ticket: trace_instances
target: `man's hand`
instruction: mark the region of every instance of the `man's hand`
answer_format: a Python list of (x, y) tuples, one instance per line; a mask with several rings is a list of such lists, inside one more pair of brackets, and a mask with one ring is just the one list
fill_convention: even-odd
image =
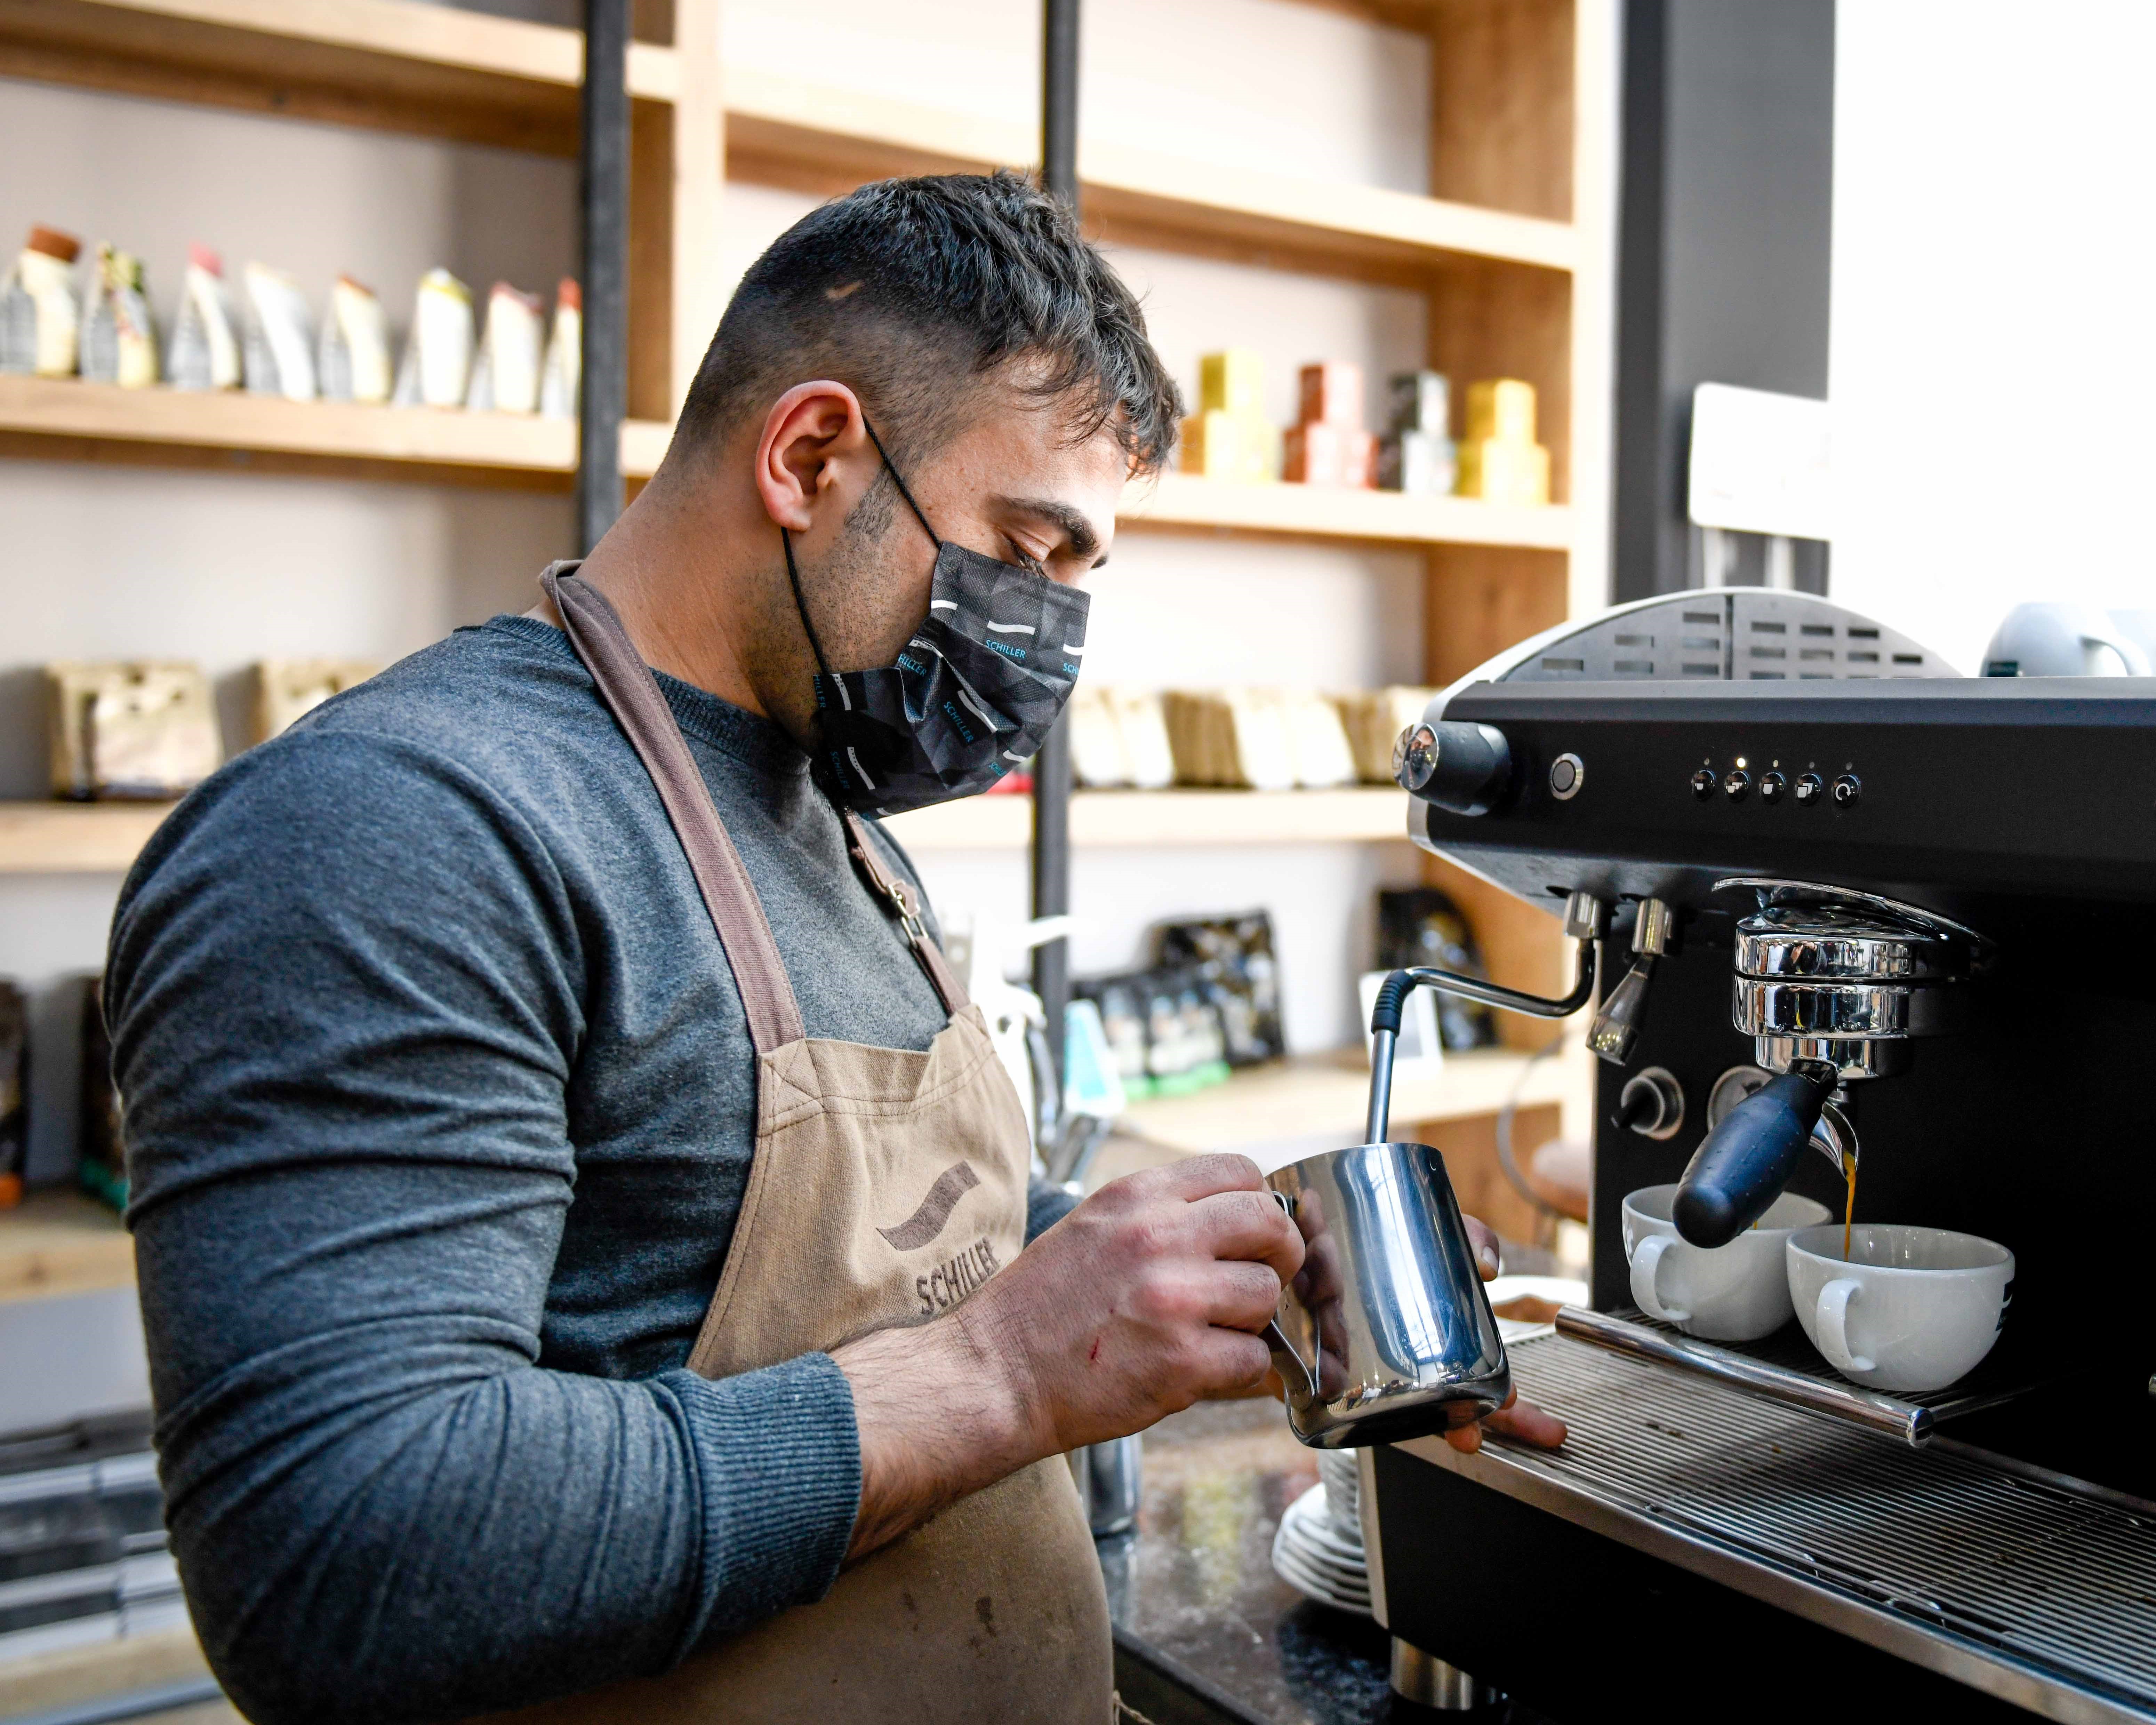
[[(1518, 1399), (1516, 1389), (1498, 1410), (1485, 1417), (1482, 1421), (1445, 1432), (1446, 1441), (1461, 1453), (1473, 1453), (1481, 1448), (1484, 1428), (1537, 1447), (1553, 1450), (1562, 1445), (1568, 1430), (1560, 1420)], [(1475, 1250), (1478, 1271), (1485, 1282), (1495, 1279), (1499, 1269), (1499, 1247), (1495, 1232), (1475, 1217), (1464, 1218)]]
[(947, 1316), (926, 1326), (879, 1332), (840, 1348), (834, 1357), (853, 1385), (861, 1449), (862, 1497), (848, 1558), (861, 1558), (952, 1502), (1044, 1456), (1139, 1430), (1200, 1399), (1258, 1384), (1270, 1363), (1259, 1335), (1302, 1261), (1302, 1241), (1247, 1158), (1220, 1154), (1125, 1176), (1091, 1195)]

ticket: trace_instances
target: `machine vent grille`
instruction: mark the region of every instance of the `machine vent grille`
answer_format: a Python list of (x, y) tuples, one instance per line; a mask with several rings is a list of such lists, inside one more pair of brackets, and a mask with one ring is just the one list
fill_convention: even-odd
[(2127, 1700), (2140, 1710), (2156, 1707), (2156, 1517), (2057, 1482), (2027, 1478), (1938, 1441), (1922, 1450), (1666, 1367), (1547, 1332), (1509, 1346), (1514, 1381), (1522, 1395), (1564, 1418), (1571, 1431), (1563, 1450), (1549, 1454), (1505, 1446), (1504, 1465), (1846, 1594), (1928, 1631), (1957, 1637)]
[(1959, 675), (1911, 640), (1827, 601), (1799, 593), (1759, 588), (1735, 588), (1678, 594), (1586, 624), (1512, 668), (1502, 681), (1566, 680), (1858, 679)]

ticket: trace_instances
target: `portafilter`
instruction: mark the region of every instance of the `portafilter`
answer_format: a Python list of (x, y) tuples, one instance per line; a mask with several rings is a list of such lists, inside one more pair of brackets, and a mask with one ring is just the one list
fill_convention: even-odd
[(1806, 882), (1742, 876), (1717, 882), (1716, 890), (1751, 889), (1759, 907), (1737, 925), (1732, 1019), (1737, 1030), (1753, 1037), (1756, 1064), (1779, 1076), (1736, 1105), (1714, 1126), (1686, 1168), (1671, 1216), (1683, 1239), (1704, 1248), (1725, 1245), (1765, 1211), (1793, 1176), (1808, 1142), (1817, 1145), (1840, 1165), (1857, 1157), (1856, 1134), (1834, 1103), (1849, 1083), (1884, 1077), (1907, 1069), (1912, 1040), (1950, 1033), (1962, 1020), (1966, 979), (1989, 963), (1989, 944), (1974, 931), (1930, 911), (1868, 893)]

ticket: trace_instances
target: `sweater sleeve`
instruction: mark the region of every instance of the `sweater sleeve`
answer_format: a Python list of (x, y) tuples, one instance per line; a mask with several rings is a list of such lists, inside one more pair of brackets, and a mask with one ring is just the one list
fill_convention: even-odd
[(168, 819), (130, 879), (115, 924), (107, 984), (171, 1537), (196, 1627), (218, 1677), (249, 1717), (261, 1722), (426, 1721), (509, 1707), (664, 1669), (702, 1642), (827, 1591), (842, 1560), (860, 1497), (858, 1435), (844, 1377), (820, 1353), (715, 1383), (680, 1370), (621, 1381), (549, 1369), (541, 1357), (542, 1311), (577, 1171), (564, 1101), (582, 1040), (584, 979), (576, 905), (531, 829), (453, 764), (401, 742), (303, 731), (241, 759)]

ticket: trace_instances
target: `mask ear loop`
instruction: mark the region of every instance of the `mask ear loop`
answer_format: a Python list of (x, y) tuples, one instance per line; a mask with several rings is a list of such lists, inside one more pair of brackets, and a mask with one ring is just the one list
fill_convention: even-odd
[(790, 531), (781, 526), (782, 542), (788, 572), (798, 615), (821, 673), (827, 681), (835, 681), (808, 614), (791, 541)]
[(883, 462), (886, 471), (889, 474), (902, 498), (939, 551), (944, 544), (913, 497), (864, 413), (863, 427)]
[[(832, 680), (831, 670), (808, 615), (788, 529), (780, 528), (788, 577), (798, 611), (819, 670), (826, 680)], [(905, 484), (877, 434), (863, 413), (863, 425), (885, 468), (906, 504), (940, 552), (943, 543)]]

